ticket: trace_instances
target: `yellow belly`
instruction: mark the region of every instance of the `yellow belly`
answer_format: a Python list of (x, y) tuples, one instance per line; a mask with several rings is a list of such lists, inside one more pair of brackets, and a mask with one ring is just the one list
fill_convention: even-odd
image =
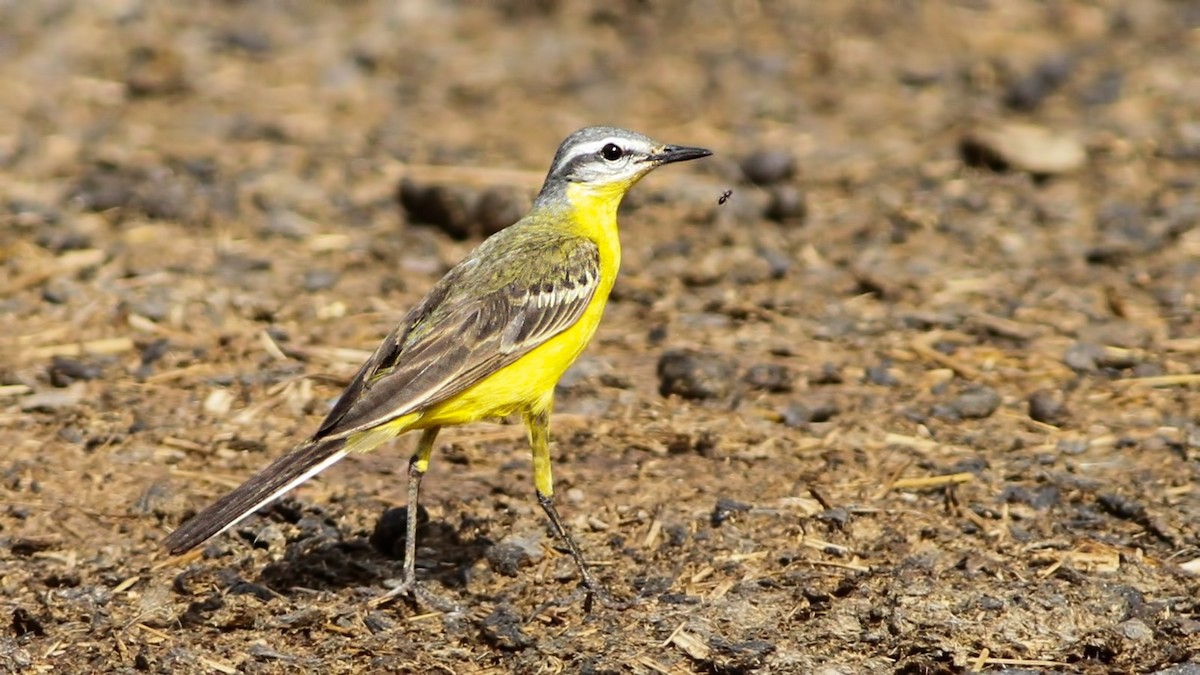
[(539, 413), (551, 408), (555, 385), (589, 343), (600, 321), (611, 283), (599, 287), (589, 307), (574, 325), (514, 362), (462, 393), (425, 411), (410, 429), (463, 424), (483, 419), (504, 417), (516, 413)]

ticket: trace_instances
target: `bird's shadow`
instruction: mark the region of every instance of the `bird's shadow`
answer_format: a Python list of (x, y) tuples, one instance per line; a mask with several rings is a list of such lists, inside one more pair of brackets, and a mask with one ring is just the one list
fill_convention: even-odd
[[(344, 536), (330, 522), (319, 528), (302, 528), (301, 536), (288, 542), (282, 558), (263, 567), (256, 582), (281, 595), (294, 596), (299, 588), (311, 591), (339, 591), (349, 588), (374, 588), (380, 595), (385, 591), (384, 581), (401, 579), (404, 559), (404, 534), (402, 525), (406, 511), (403, 507), (383, 512), (371, 536)], [(469, 531), (470, 527), (458, 528), (446, 522), (429, 520), (423, 508), (418, 511), (417, 546), (417, 579), (423, 583), (434, 581), (447, 588), (462, 589), (466, 586), (470, 569), (482, 558), (492, 542), (480, 537), (466, 541), (459, 531)]]

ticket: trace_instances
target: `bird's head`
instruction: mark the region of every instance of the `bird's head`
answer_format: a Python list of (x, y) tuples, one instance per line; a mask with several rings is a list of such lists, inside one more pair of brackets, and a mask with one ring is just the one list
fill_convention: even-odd
[(639, 133), (618, 128), (597, 126), (585, 128), (573, 133), (564, 140), (559, 147), (538, 200), (542, 202), (560, 199), (619, 202), (626, 191), (652, 170), (664, 164), (701, 158), (711, 155), (711, 151), (703, 148), (667, 145), (655, 141)]

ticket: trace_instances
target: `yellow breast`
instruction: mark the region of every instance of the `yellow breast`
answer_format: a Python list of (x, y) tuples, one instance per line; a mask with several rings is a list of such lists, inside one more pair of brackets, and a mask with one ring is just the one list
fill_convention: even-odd
[(538, 413), (550, 409), (557, 382), (590, 342), (598, 326), (619, 269), (621, 253), (616, 218), (616, 210), (623, 192), (598, 194), (591, 191), (568, 189), (568, 197), (572, 205), (572, 215), (562, 227), (596, 243), (599, 249), (600, 282), (586, 310), (575, 324), (473, 387), (427, 411), (413, 428), (462, 424), (482, 419), (503, 417), (520, 412)]

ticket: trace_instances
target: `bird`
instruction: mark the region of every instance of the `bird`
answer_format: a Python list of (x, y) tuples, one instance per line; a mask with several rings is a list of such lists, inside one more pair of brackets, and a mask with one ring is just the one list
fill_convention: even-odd
[(490, 236), (449, 270), (400, 321), (362, 366), (313, 435), (167, 534), (162, 544), (171, 555), (181, 555), (221, 533), (350, 454), (367, 452), (405, 432), (420, 431), (415, 451), (408, 462), (405, 555), (401, 581), (376, 602), (418, 591), (415, 568), (417, 508), (421, 486), (441, 428), (519, 415), (527, 428), (536, 498), (575, 563), (585, 592), (607, 597), (555, 506), (549, 442), (549, 425), (556, 384), (594, 336), (617, 276), (621, 258), (617, 210), (627, 191), (658, 166), (707, 157), (713, 153), (706, 148), (663, 144), (634, 131), (595, 125), (573, 132), (559, 145), (542, 186), (527, 216)]

